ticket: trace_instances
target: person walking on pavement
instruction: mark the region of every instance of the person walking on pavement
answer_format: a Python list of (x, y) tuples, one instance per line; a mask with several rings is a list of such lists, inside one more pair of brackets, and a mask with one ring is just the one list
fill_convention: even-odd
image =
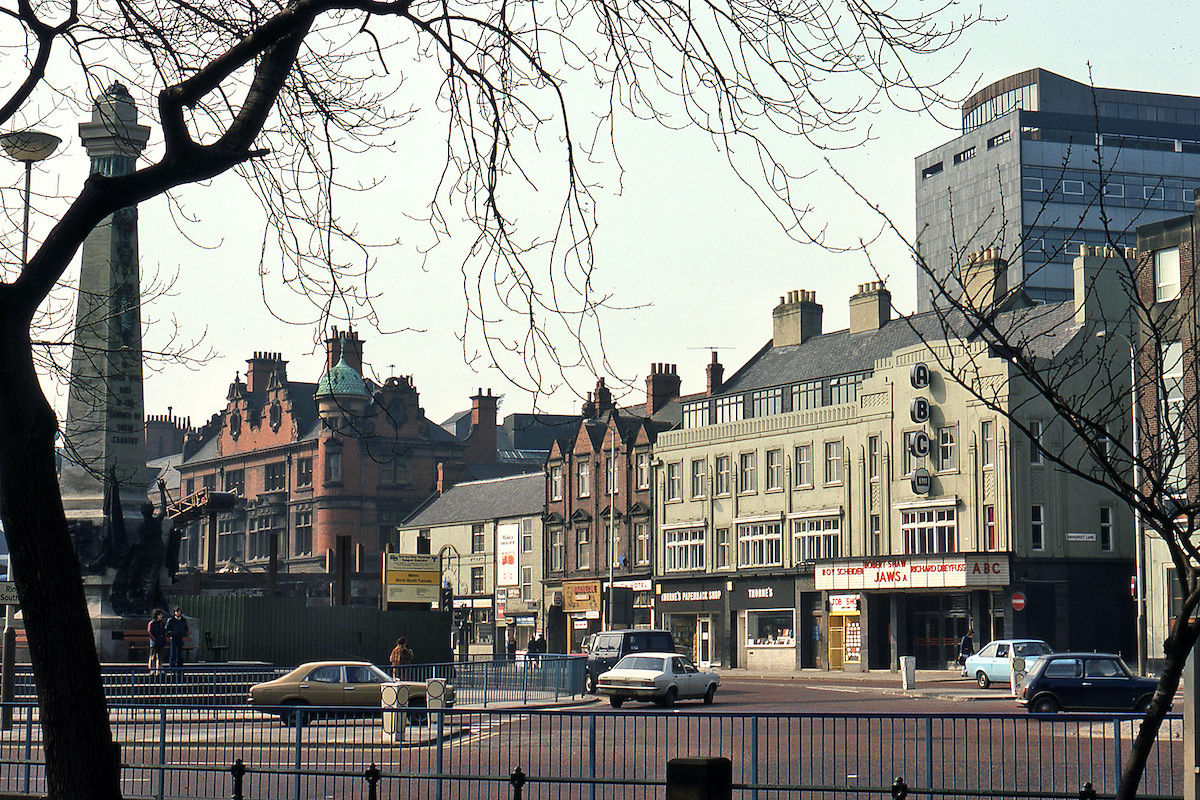
[(168, 648), (168, 641), (163, 620), (164, 612), (160, 609), (154, 609), (147, 629), (149, 640), (149, 653), (148, 668), (153, 675), (162, 675), (161, 661), (163, 653)]
[(180, 606), (175, 606), (172, 618), (165, 623), (165, 633), (169, 643), (169, 666), (174, 669), (182, 668), (184, 657), (184, 648), (186, 639), (189, 634), (189, 625), (183, 614)]
[(960, 641), (959, 648), (958, 663), (962, 670), (962, 677), (967, 677), (966, 659), (974, 653), (973, 639), (974, 633), (974, 629), (969, 629)]

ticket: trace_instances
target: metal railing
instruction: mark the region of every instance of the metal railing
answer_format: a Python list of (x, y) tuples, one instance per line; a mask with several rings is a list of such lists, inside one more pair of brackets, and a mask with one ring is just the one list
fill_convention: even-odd
[[(424, 681), (434, 677), (444, 678), (454, 686), (458, 704), (481, 705), (542, 703), (584, 693), (585, 656), (544, 655), (538, 658), (509, 660), (413, 664), (394, 668), (385, 664), (379, 668), (401, 680)], [(102, 666), (102, 678), (108, 703), (118, 705), (236, 705), (245, 702), (251, 686), (286, 674), (291, 669), (269, 665), (203, 664), (151, 672), (143, 665)], [(28, 665), (21, 665), (17, 672), (15, 700), (33, 703), (37, 699), (32, 672)]]
[[(568, 800), (661, 797), (668, 760), (680, 757), (725, 757), (732, 762), (733, 794), (747, 800), (771, 800), (804, 794), (817, 800), (842, 800), (854, 795), (886, 795), (898, 775), (904, 775), (911, 794), (934, 797), (1075, 797), (1089, 783), (1100, 799), (1113, 796), (1138, 720), (1128, 715), (743, 714), (687, 706), (668, 711), (645, 709), (623, 712), (573, 710), (428, 710), (422, 724), (408, 724), (401, 735), (385, 733), (381, 711), (356, 719), (344, 718), (345, 709), (291, 708), (291, 725), (245, 707), (114, 707), (111, 725), (123, 759), (123, 790), (127, 797), (207, 799), (231, 796), (231, 766), (240, 759), (242, 795), (253, 800), (305, 800), (330, 796), (368, 800), (372, 789), (387, 797), (509, 799), (513, 767), (521, 767), (527, 796)], [(44, 794), (43, 742), (34, 707), (21, 706), (13, 731), (0, 734), (0, 793)], [(1141, 794), (1146, 799), (1182, 796), (1182, 721), (1174, 714), (1168, 718), (1148, 763)]]

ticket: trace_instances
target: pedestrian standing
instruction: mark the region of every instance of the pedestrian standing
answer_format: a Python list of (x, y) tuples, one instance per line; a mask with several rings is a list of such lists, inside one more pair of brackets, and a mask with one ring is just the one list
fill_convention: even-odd
[(147, 628), (149, 640), (149, 653), (148, 668), (152, 674), (158, 675), (162, 674), (161, 662), (163, 654), (168, 646), (168, 642), (163, 618), (165, 613), (160, 609), (154, 609)]
[(967, 676), (966, 659), (974, 653), (973, 639), (974, 633), (974, 629), (968, 629), (967, 633), (961, 639), (959, 645), (958, 663), (962, 669), (962, 676)]
[(169, 645), (169, 664), (171, 668), (177, 669), (182, 668), (184, 659), (184, 648), (186, 639), (189, 634), (189, 625), (182, 612), (181, 606), (176, 605), (173, 611), (173, 616), (166, 622), (165, 630)]
[(392, 674), (394, 678), (398, 678), (401, 671), (402, 666), (412, 663), (413, 657), (413, 652), (407, 645), (405, 637), (401, 637), (396, 640), (395, 646), (391, 652), (389, 657), (389, 661), (392, 667)]

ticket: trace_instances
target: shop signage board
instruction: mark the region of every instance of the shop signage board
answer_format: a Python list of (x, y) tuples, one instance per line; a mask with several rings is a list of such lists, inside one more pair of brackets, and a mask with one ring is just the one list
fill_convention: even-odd
[(859, 613), (860, 594), (833, 594), (829, 596), (829, 604), (830, 612), (836, 614), (854, 614)]
[(952, 555), (922, 559), (890, 558), (818, 564), (815, 570), (815, 589), (820, 590), (874, 590), (924, 588), (935, 588), (1006, 585), (1011, 581), (1007, 554), (973, 554), (969, 555)]
[(384, 579), (386, 599), (387, 603), (438, 603), (441, 578), (439, 560), (437, 555), (386, 553), (384, 561)]
[(563, 599), (563, 610), (567, 613), (592, 611), (598, 614), (601, 608), (601, 582), (597, 580), (584, 580), (582, 581), (564, 581), (562, 589)]
[(496, 556), (497, 561), (496, 570), (496, 581), (498, 586), (517, 586), (519, 582), (518, 554), (520, 535), (520, 525), (516, 523), (505, 523), (497, 526)]
[(1097, 540), (1097, 534), (1093, 532), (1069, 532), (1066, 533), (1065, 540), (1071, 542), (1093, 542)]

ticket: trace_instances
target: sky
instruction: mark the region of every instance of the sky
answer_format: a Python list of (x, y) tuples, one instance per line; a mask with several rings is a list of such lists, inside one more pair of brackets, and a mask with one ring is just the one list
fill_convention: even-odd
[[(861, 253), (838, 254), (790, 240), (730, 169), (713, 142), (697, 132), (667, 130), (651, 122), (621, 122), (621, 181), (608, 171), (594, 193), (599, 223), (595, 236), (596, 287), (624, 309), (602, 319), (610, 385), (629, 403), (643, 402), (645, 377), (653, 363), (676, 364), (685, 394), (702, 391), (712, 348), (730, 375), (771, 338), (771, 310), (788, 290), (815, 290), (827, 332), (848, 326), (848, 300), (858, 284), (876, 279), (872, 266)], [(146, 414), (173, 413), (199, 425), (223, 408), (229, 385), (255, 351), (282, 352), (292, 380), (316, 382), (323, 364), (312, 325), (282, 322), (276, 315), (303, 317), (271, 283), (279, 268), (266, 261), (267, 276), (258, 275), (260, 233), (251, 198), (230, 174), (176, 195), (197, 222), (181, 235), (164, 199), (148, 201), (139, 208), (142, 283), (169, 282), (169, 293), (148, 298), (143, 313), (147, 347), (159, 346), (171, 329), (215, 354), (202, 365), (165, 365), (145, 377)], [(1200, 52), (1179, 33), (1194, 28), (1196, 9), (1187, 2), (1153, 2), (1131, 15), (1128, 4), (1102, 0), (1088, 4), (1044, 0), (1038, 3), (985, 3), (983, 12), (1004, 21), (974, 28), (956, 51), (938, 56), (930, 67), (948, 69), (965, 53), (965, 62), (946, 86), (955, 96), (1025, 69), (1042, 67), (1078, 81), (1109, 87), (1200, 95)], [(466, 407), (479, 387), (503, 396), (500, 414), (530, 411), (534, 401), (481, 358), (468, 365), (457, 334), (464, 318), (460, 261), (451, 246), (420, 265), (409, 255), (378, 253), (382, 268), (373, 280), (383, 331), (359, 322), (369, 375), (380, 381), (392, 374), (412, 375), (427, 417), (438, 423)], [(873, 140), (859, 149), (833, 154), (838, 168), (908, 236), (913, 228), (913, 158), (953, 137), (957, 114), (943, 111), (939, 120), (884, 108), (870, 119)], [(880, 219), (840, 184), (814, 153), (799, 160), (818, 172), (804, 184), (804, 200), (813, 207), (808, 224), (827, 228), (830, 242), (847, 243), (877, 233)], [(58, 117), (52, 130), (66, 140), (58, 155), (38, 167), (33, 176), (69, 193), (87, 168), (75, 129), (79, 120)], [(871, 252), (901, 311), (914, 310), (915, 269), (899, 242), (884, 239)], [(596, 380), (589, 370), (576, 370), (570, 384), (537, 399), (539, 411), (573, 413)], [(375, 202), (342, 211), (385, 222), (405, 209)], [(19, 186), (20, 169), (0, 162), (0, 185)], [(65, 392), (46, 381), (55, 408), (65, 409)]]

